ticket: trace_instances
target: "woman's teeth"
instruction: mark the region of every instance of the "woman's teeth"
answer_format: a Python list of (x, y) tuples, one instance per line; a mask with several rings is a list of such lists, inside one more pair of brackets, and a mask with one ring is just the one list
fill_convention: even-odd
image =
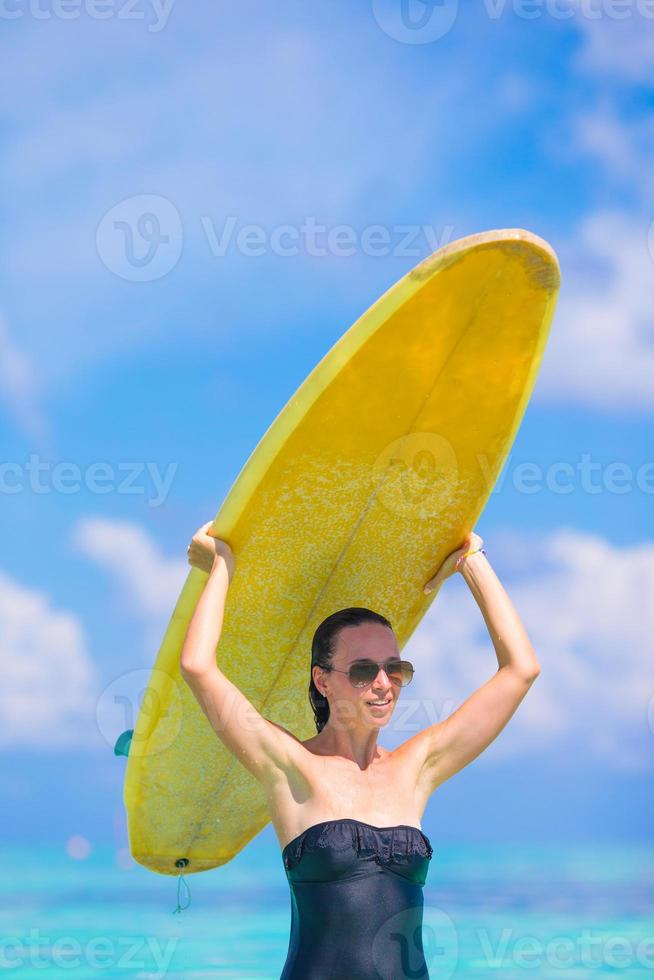
[(379, 701), (375, 701), (373, 702), (369, 701), (366, 703), (372, 706), (383, 706), (389, 703), (390, 703), (390, 699), (385, 700), (387, 701), (377, 702)]

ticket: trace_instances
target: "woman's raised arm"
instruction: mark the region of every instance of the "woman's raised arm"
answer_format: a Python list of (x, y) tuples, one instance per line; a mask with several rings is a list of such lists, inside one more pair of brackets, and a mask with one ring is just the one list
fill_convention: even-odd
[(498, 661), (498, 671), (468, 697), (448, 718), (420, 732), (405, 744), (407, 749), (418, 756), (422, 769), (422, 779), (427, 781), (430, 792), (477, 757), (499, 734), (514, 713), (540, 671), (540, 666), (525, 629), (509, 597), (481, 548), (482, 539), (473, 533), (465, 546), (448, 557), (432, 580), (426, 585), (432, 587), (459, 569), (469, 586), (484, 618)]
[(235, 566), (234, 557), (228, 544), (208, 534), (210, 522), (199, 529), (189, 546), (189, 563), (210, 573), (189, 625), (180, 657), (180, 671), (219, 738), (249, 771), (264, 783), (276, 780), (288, 772), (296, 741), (290, 733), (262, 716), (243, 693), (217, 666), (216, 652), (222, 629), (226, 596)]

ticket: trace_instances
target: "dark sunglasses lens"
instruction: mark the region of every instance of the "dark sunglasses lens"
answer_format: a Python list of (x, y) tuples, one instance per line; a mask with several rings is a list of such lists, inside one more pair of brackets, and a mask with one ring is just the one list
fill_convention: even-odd
[[(376, 677), (379, 669), (377, 664), (371, 663), (362, 663), (352, 665), (350, 669), (350, 680), (354, 686), (366, 686), (372, 683)], [(405, 661), (396, 660), (390, 661), (385, 665), (385, 669), (390, 679), (394, 682), (404, 686), (410, 682), (413, 676), (413, 668), (411, 664)]]
[(413, 674), (413, 667), (411, 663), (406, 661), (397, 661), (395, 669), (389, 665), (389, 676), (403, 686), (407, 685), (412, 680)]
[(372, 682), (376, 676), (378, 669), (376, 665), (371, 663), (359, 663), (351, 666), (349, 672), (350, 681), (355, 686), (366, 686)]

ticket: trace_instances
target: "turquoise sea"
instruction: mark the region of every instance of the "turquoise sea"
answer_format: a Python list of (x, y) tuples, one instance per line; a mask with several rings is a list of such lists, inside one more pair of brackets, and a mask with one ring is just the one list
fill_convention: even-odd
[[(1, 970), (9, 976), (52, 978), (244, 978), (277, 980), (287, 952), (290, 921), (289, 891), (277, 842), (269, 826), (229, 864), (213, 871), (178, 879), (154, 874), (134, 863), (124, 849), (95, 847), (84, 860), (71, 860), (63, 846), (15, 846), (2, 849), (2, 889), (0, 894)], [(540, 845), (439, 846), (436, 835), (429, 834), (434, 850), (425, 892), (424, 943), (432, 980), (447, 978), (599, 978), (654, 978), (654, 847), (647, 845)], [(174, 915), (179, 887), (182, 906), (189, 900), (184, 882), (190, 887), (190, 906)]]

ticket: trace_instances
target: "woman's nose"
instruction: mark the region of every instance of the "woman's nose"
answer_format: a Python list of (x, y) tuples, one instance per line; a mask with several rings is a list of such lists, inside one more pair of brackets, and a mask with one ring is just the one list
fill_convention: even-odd
[(390, 680), (383, 666), (380, 665), (378, 672), (373, 682), (372, 686), (384, 689), (387, 689), (391, 684)]

